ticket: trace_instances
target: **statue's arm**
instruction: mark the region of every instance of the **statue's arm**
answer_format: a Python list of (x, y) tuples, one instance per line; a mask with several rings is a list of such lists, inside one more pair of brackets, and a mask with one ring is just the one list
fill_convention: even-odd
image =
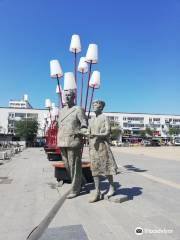
[(103, 131), (99, 131), (101, 132), (93, 135), (93, 136), (98, 137), (108, 137), (110, 134), (110, 123), (107, 117), (105, 117), (104, 120), (104, 124), (102, 125), (106, 126), (101, 130)]
[(80, 120), (81, 128), (87, 128), (88, 127), (87, 122), (87, 120), (84, 109), (80, 108), (78, 111), (78, 115), (77, 113), (78, 116), (79, 122)]
[(77, 116), (80, 123), (80, 129), (79, 134), (82, 135), (87, 136), (88, 134), (88, 128), (87, 119), (85, 113), (85, 111), (81, 108), (79, 109), (78, 110)]

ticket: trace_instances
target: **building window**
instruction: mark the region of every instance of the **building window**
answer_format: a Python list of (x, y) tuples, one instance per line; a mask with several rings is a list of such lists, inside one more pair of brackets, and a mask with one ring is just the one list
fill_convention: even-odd
[(38, 114), (34, 113), (27, 113), (27, 118), (36, 119), (38, 119)]
[(15, 115), (16, 114), (11, 112), (7, 115), (11, 118), (14, 118)]
[(15, 113), (15, 117), (19, 117), (24, 118), (26, 117), (26, 114), (24, 113)]
[(153, 118), (153, 122), (154, 121), (160, 122), (160, 118)]
[(130, 121), (144, 121), (144, 118), (142, 117), (128, 117), (127, 119)]
[(173, 119), (173, 122), (180, 122), (180, 119)]
[(141, 128), (144, 127), (144, 124), (128, 124), (128, 127), (134, 128), (135, 127)]

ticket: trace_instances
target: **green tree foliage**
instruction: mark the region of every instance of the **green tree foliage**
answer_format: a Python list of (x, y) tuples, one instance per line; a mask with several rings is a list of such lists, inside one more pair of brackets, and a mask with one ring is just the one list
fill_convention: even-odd
[(143, 138), (147, 137), (146, 136), (146, 132), (147, 131), (144, 130), (140, 131), (140, 136)]
[(142, 138), (146, 138), (148, 136), (153, 136), (153, 132), (150, 128), (146, 127), (146, 129), (141, 131), (140, 134), (140, 135)]
[(23, 120), (17, 121), (15, 124), (15, 135), (18, 137), (24, 138), (26, 141), (27, 142), (33, 142), (33, 141), (37, 135), (38, 129), (38, 124), (37, 120), (31, 119), (25, 119)]
[(170, 136), (174, 136), (173, 135), (175, 136), (180, 134), (180, 127), (175, 127), (177, 126), (173, 127), (169, 127), (169, 131), (168, 132)]
[(145, 129), (146, 134), (151, 135), (149, 136), (153, 136), (153, 130), (150, 129), (152, 128), (146, 127), (146, 131)]
[(110, 136), (111, 140), (119, 140), (120, 135), (122, 132), (120, 128), (119, 123), (114, 121), (111, 121), (110, 123), (111, 129)]

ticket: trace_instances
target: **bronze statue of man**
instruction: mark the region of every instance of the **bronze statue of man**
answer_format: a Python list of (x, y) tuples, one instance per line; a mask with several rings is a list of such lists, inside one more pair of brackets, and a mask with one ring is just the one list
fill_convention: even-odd
[(72, 181), (72, 190), (70, 194), (69, 194), (67, 198), (73, 198), (79, 195), (81, 189), (82, 173), (81, 161), (82, 155), (82, 137), (81, 133), (87, 128), (87, 123), (84, 110), (80, 106), (75, 106), (74, 102), (75, 96), (75, 90), (64, 90), (65, 105), (59, 113), (58, 125), (57, 146), (61, 148), (62, 160), (64, 161), (66, 169)]
[(110, 186), (107, 195), (107, 197), (112, 197), (115, 193), (115, 186), (113, 180), (113, 175), (117, 174), (117, 170), (118, 168), (112, 153), (109, 145), (108, 140), (110, 133), (110, 124), (106, 116), (102, 114), (103, 109), (106, 103), (100, 100), (98, 100), (93, 102), (93, 111), (95, 112), (95, 116), (92, 117), (89, 121), (89, 126), (88, 130), (89, 138), (89, 152), (91, 163), (91, 167), (92, 175), (94, 179), (95, 187), (95, 191), (91, 198), (89, 202), (95, 202), (101, 199), (100, 184), (100, 176), (104, 174), (107, 178)]

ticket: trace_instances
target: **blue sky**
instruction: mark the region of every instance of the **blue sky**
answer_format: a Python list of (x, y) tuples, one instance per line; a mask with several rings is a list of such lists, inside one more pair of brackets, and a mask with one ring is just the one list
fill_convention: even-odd
[[(180, 114), (180, 0), (113, 0), (109, 1), (99, 0), (84, 1), (80, 0), (33, 0), (29, 1), (19, 0), (0, 0), (0, 83), (1, 89), (0, 106), (7, 106), (9, 99), (17, 99), (28, 93), (30, 101), (35, 108), (44, 108), (44, 99), (48, 97), (54, 101), (58, 101), (55, 91), (56, 81), (50, 79), (49, 72), (49, 60), (58, 58), (61, 63), (64, 72), (73, 71), (73, 56), (69, 51), (71, 35), (75, 33), (81, 35), (82, 53), (78, 55), (78, 59), (85, 55), (89, 43), (97, 43), (99, 48), (99, 63), (93, 66), (93, 70), (99, 70), (101, 74), (101, 88), (95, 91), (95, 98), (105, 99), (106, 103), (105, 111), (140, 112)], [(80, 74), (77, 79), (80, 83)]]

